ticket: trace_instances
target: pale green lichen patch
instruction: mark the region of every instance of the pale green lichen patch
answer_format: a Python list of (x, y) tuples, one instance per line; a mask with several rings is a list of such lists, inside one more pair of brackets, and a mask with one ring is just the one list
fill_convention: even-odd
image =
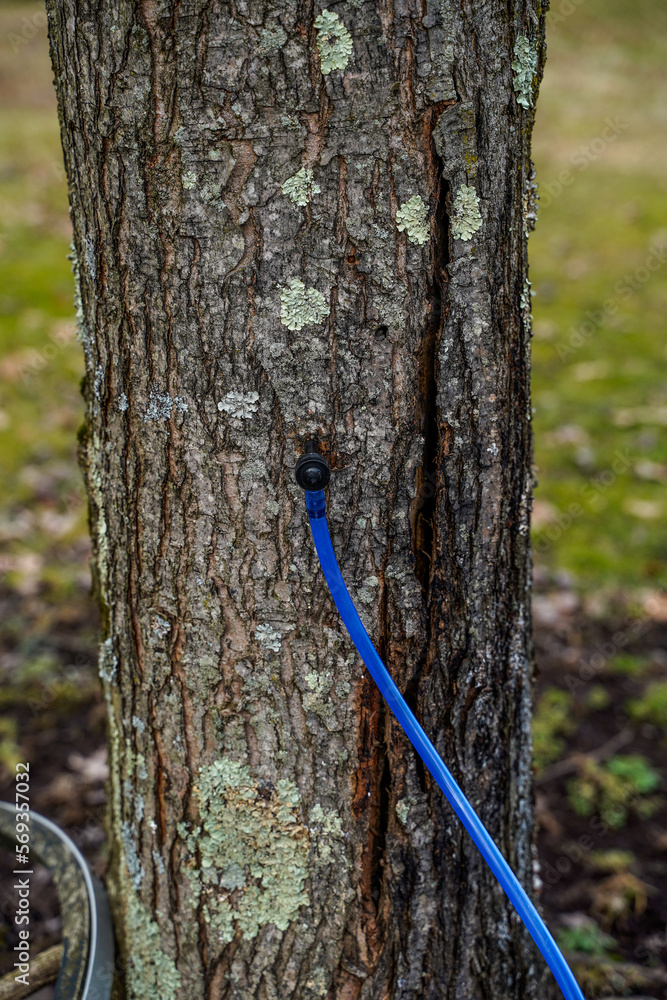
[(255, 637), (263, 648), (270, 651), (277, 652), (281, 649), (282, 632), (266, 622), (265, 623), (258, 626), (254, 632)]
[(451, 232), (454, 239), (469, 241), (472, 237), (482, 226), (482, 220), (479, 208), (479, 198), (474, 187), (462, 185), (457, 193), (453, 206), (453, 210), (451, 222)]
[(404, 798), (397, 803), (396, 808), (396, 812), (399, 819), (401, 823), (405, 826), (408, 817), (409, 811), (409, 804)]
[(259, 405), (259, 393), (255, 392), (241, 393), (234, 391), (230, 391), (226, 395), (217, 405), (219, 411), (228, 413), (230, 417), (237, 419), (249, 419), (258, 411)]
[[(287, 779), (280, 779), (269, 796), (261, 794), (248, 766), (227, 758), (223, 758), (200, 770), (196, 788), (202, 823), (185, 838), (188, 850), (201, 859), (200, 879), (205, 897), (205, 910), (209, 923), (217, 932), (220, 943), (230, 942), (238, 931), (244, 939), (253, 939), (266, 924), (273, 924), (283, 932), (296, 917), (300, 907), (310, 902), (304, 887), (307, 878), (308, 830), (299, 820), (300, 794), (295, 784)], [(194, 888), (198, 879), (190, 881)]]
[(311, 671), (304, 676), (308, 689), (302, 693), (303, 706), (308, 711), (312, 711), (324, 719), (333, 719), (335, 714), (330, 693), (333, 683), (333, 674), (329, 671)]
[(313, 834), (315, 834), (316, 851), (319, 862), (329, 863), (334, 860), (339, 860), (340, 850), (344, 843), (345, 836), (340, 815), (334, 810), (324, 810), (320, 803), (316, 803), (310, 812), (309, 818)]
[(531, 282), (526, 278), (524, 281), (524, 285), (520, 299), (520, 304), (522, 311), (526, 311), (530, 312), (531, 302)]
[(290, 331), (298, 331), (307, 325), (320, 323), (330, 312), (329, 306), (322, 294), (315, 288), (306, 288), (303, 282), (298, 279), (293, 279), (288, 286), (281, 290), (281, 321)]
[(281, 189), (284, 194), (288, 195), (293, 203), (301, 207), (304, 207), (311, 201), (314, 194), (320, 193), (321, 189), (313, 180), (313, 172), (311, 168), (302, 167), (297, 173), (289, 178), (282, 184)]
[(190, 190), (195, 188), (197, 183), (197, 174), (191, 171), (186, 171), (182, 176), (182, 180), (183, 188)]
[(336, 13), (325, 8), (314, 21), (314, 26), (317, 32), (316, 42), (320, 58), (322, 74), (328, 74), (334, 69), (345, 69), (353, 48), (351, 35)]
[(264, 55), (273, 50), (281, 48), (287, 40), (287, 36), (281, 25), (271, 25), (262, 29), (260, 35), (260, 40), (257, 51), (259, 55)]
[(415, 195), (406, 202), (402, 204), (396, 213), (396, 223), (399, 232), (406, 231), (411, 243), (422, 245), (429, 240), (429, 230), (426, 206), (419, 195)]
[(129, 891), (127, 895), (128, 907), (128, 926), (132, 928), (132, 939), (128, 962), (127, 981), (130, 1000), (175, 1000), (181, 988), (181, 977), (172, 958), (160, 948), (160, 936), (158, 924), (151, 919), (147, 911), (133, 891)]
[(514, 89), (517, 95), (517, 102), (526, 109), (533, 107), (533, 94), (532, 90), (533, 80), (537, 68), (538, 56), (536, 43), (531, 43), (527, 36), (519, 35), (516, 40), (514, 48), (514, 58), (511, 67), (514, 72)]

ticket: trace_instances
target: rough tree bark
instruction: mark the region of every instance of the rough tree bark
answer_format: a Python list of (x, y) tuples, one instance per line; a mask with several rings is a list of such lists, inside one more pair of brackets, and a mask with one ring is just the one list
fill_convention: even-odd
[(96, 583), (103, 614), (100, 672), (107, 704), (110, 753), (110, 889), (125, 972), (120, 990), (128, 999), (391, 1000), (534, 997), (538, 965), (513, 912), (380, 700), (343, 632), (318, 567), (293, 469), (304, 441), (317, 434), (331, 461), (330, 522), (342, 569), (381, 655), (525, 884), (532, 880), (529, 591), (530, 421), (526, 237), (532, 214), (530, 136), (543, 55), (544, 7), (539, 0), (337, 0), (324, 10), (304, 0), (139, 0), (46, 0), (71, 205), (88, 412), (80, 449), (90, 500)]

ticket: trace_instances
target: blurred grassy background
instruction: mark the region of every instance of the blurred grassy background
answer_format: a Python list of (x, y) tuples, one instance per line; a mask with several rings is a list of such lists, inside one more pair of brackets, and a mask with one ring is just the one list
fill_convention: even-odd
[(538, 481), (534, 522), (536, 564), (571, 572), (582, 589), (608, 591), (617, 588), (664, 587), (667, 580), (667, 542), (664, 487), (667, 480), (667, 404), (665, 319), (667, 298), (667, 8), (648, 0), (554, 0), (548, 19), (548, 53), (534, 136), (534, 154), (541, 196), (540, 218), (529, 245), (534, 317), (533, 365), (535, 450)]
[[(0, 778), (12, 773), (17, 759), (25, 760), (28, 753), (44, 762), (44, 785), (56, 777), (69, 753), (87, 749), (104, 738), (94, 666), (97, 614), (90, 598), (89, 545), (84, 491), (76, 459), (76, 433), (84, 415), (79, 386), (83, 371), (82, 350), (76, 339), (73, 305), (73, 280), (68, 259), (71, 229), (43, 7), (35, 3), (1, 3), (0, 10), (0, 686)], [(38, 747), (59, 747), (61, 760), (53, 752)]]
[[(667, 389), (663, 375), (667, 354), (662, 324), (667, 305), (667, 12), (648, 0), (556, 0), (549, 16), (547, 66), (539, 102), (533, 149), (542, 200), (537, 228), (530, 241), (534, 323), (535, 460), (538, 482), (534, 520), (536, 564), (554, 574), (571, 573), (578, 588), (600, 592), (666, 585), (667, 579), (664, 484), (667, 479)], [(10, 585), (29, 590), (46, 586), (54, 601), (75, 594), (85, 574), (85, 512), (74, 454), (75, 431), (83, 416), (78, 384), (83, 370), (81, 348), (75, 340), (68, 250), (70, 230), (43, 9), (35, 3), (0, 4), (0, 451), (4, 459), (0, 488), (0, 566)]]
[(84, 413), (78, 385), (83, 372), (82, 352), (75, 336), (70, 265), (66, 258), (71, 238), (66, 187), (47, 43), (45, 13), (38, 4), (12, 4), (0, 6), (0, 452), (3, 461), (0, 482), (0, 567), (7, 585), (28, 595), (38, 593), (44, 584), (54, 603), (69, 599), (80, 589), (87, 571), (86, 522), (81, 480), (75, 459), (76, 431)]

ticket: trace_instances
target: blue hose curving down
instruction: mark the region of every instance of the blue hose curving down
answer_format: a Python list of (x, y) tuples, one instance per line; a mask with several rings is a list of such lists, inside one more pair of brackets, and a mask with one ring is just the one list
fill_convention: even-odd
[(331, 542), (327, 523), (324, 490), (306, 491), (306, 503), (314, 542), (324, 575), (334, 601), (350, 637), (387, 703), (433, 777), (440, 787), (513, 905), (544, 957), (567, 1000), (584, 1000), (583, 994), (555, 941), (520, 883), (407, 704), (371, 642), (344, 583)]

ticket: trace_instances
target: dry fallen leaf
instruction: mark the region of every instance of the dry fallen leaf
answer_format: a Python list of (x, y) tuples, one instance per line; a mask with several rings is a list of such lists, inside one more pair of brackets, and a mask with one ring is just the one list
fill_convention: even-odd
[(75, 771), (85, 780), (91, 783), (98, 783), (106, 781), (108, 774), (107, 751), (106, 747), (102, 746), (91, 755), (86, 757), (76, 751), (69, 755), (67, 763), (70, 768)]

